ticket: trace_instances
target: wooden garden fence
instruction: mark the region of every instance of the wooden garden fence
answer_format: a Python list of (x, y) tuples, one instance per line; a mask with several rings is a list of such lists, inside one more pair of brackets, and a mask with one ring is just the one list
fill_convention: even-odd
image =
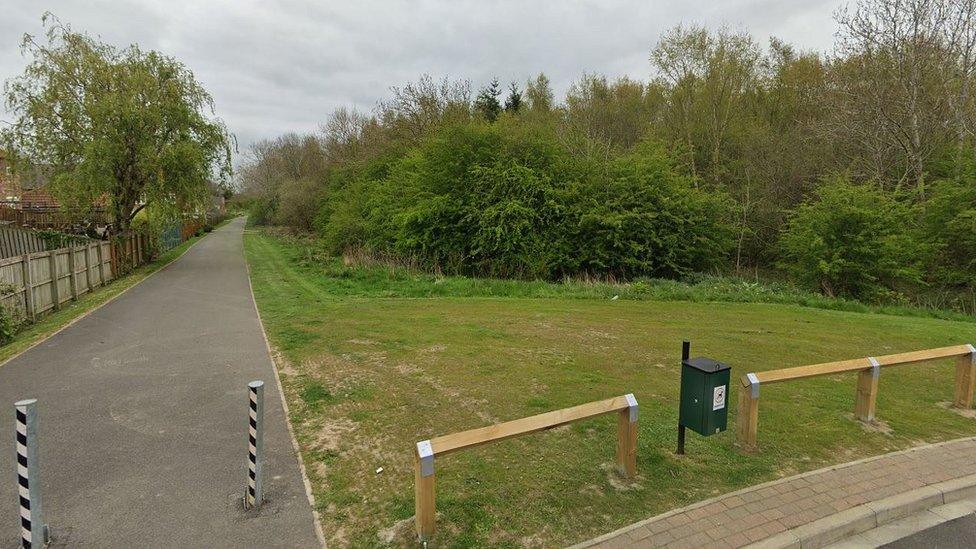
[(46, 242), (34, 231), (17, 227), (4, 226), (0, 226), (0, 259), (22, 255), (28, 253), (46, 251), (48, 247)]
[(446, 435), (416, 443), (415, 451), (415, 517), (417, 534), (422, 541), (428, 540), (434, 532), (435, 518), (434, 458), (453, 452), (535, 432), (606, 414), (618, 413), (618, 420), (616, 458), (618, 472), (627, 478), (633, 478), (636, 473), (636, 449), (638, 404), (632, 393), (610, 399), (594, 402), (476, 429)]
[(112, 267), (112, 247), (109, 242), (94, 241), (89, 244), (46, 251), (29, 253), (16, 257), (0, 260), (0, 282), (6, 285), (0, 303), (9, 311), (20, 311), (23, 319), (33, 321), (38, 315), (51, 310), (57, 310), (67, 301), (78, 298), (112, 279), (115, 272)]
[(737, 415), (736, 443), (746, 449), (754, 449), (757, 445), (759, 389), (770, 384), (848, 372), (859, 372), (854, 413), (858, 420), (869, 422), (874, 420), (880, 370), (885, 367), (904, 365), (937, 360), (956, 358), (954, 406), (960, 408), (971, 408), (976, 384), (976, 347), (968, 344), (926, 350), (818, 364), (746, 374), (740, 379), (739, 400)]
[(32, 321), (40, 315), (51, 310), (58, 310), (65, 302), (76, 299), (115, 278), (120, 274), (151, 260), (148, 235), (138, 233), (132, 233), (116, 237), (111, 241), (93, 240), (87, 243), (48, 251), (32, 252), (0, 260), (0, 304), (20, 320)]
[(60, 229), (77, 225), (85, 226), (90, 224), (105, 225), (109, 223), (109, 215), (104, 212), (91, 212), (81, 213), (58, 210), (44, 211), (24, 210), (0, 205), (0, 220), (21, 226), (42, 229)]

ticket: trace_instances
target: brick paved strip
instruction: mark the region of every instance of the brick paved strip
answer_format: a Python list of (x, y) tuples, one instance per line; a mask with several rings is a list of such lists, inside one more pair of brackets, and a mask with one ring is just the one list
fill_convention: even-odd
[[(789, 547), (803, 541), (805, 546), (821, 546), (853, 532), (885, 522), (934, 504), (947, 503), (976, 491), (976, 437), (972, 437), (918, 447), (813, 471), (751, 487), (653, 517), (578, 545), (573, 549), (592, 548), (607, 549), (619, 547), (653, 548), (658, 547), (735, 548), (757, 543), (765, 547)], [(694, 528), (695, 524), (710, 524), (709, 528)]]

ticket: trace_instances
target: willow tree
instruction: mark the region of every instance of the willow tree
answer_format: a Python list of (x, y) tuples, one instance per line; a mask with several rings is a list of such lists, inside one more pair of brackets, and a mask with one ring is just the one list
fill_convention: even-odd
[(64, 207), (84, 211), (99, 207), (108, 207), (117, 228), (125, 230), (139, 211), (148, 206), (157, 215), (169, 216), (203, 206), (210, 196), (208, 182), (227, 179), (231, 172), (231, 138), (221, 120), (215, 117), (212, 97), (196, 80), (192, 72), (180, 62), (154, 51), (143, 51), (136, 45), (117, 49), (45, 15), (46, 42), (25, 34), (21, 51), (30, 59), (22, 75), (6, 82), (4, 89), (8, 111), (14, 114), (14, 121), (2, 130), (4, 140), (15, 159), (15, 169), (22, 173), (42, 174), (47, 186)]

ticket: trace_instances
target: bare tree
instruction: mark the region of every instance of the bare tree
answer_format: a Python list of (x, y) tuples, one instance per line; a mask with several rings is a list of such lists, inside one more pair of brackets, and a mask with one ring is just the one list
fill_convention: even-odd
[(651, 60), (658, 71), (658, 82), (665, 87), (668, 108), (665, 112), (665, 123), (670, 130), (672, 138), (684, 143), (692, 152), (691, 169), (717, 185), (721, 180), (724, 151), (734, 120), (742, 114), (742, 100), (756, 86), (761, 53), (749, 34), (733, 32), (725, 29), (713, 34), (703, 27), (684, 27), (678, 26), (665, 33), (651, 54)]
[(888, 158), (895, 149), (906, 158), (903, 175), (896, 178), (896, 189), (906, 180), (912, 180), (920, 196), (924, 196), (926, 166), (934, 154), (953, 142), (960, 147), (971, 130), (970, 84), (973, 76), (975, 33), (973, 26), (974, 0), (860, 0), (851, 8), (842, 10), (835, 15), (840, 25), (837, 67), (837, 114), (835, 118), (838, 128), (867, 147), (866, 158)]

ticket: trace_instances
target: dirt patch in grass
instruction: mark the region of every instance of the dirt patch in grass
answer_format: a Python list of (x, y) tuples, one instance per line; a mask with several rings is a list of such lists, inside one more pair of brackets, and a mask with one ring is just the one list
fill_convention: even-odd
[(955, 407), (952, 402), (945, 401), (943, 402), (938, 402), (936, 405), (941, 408), (969, 419), (976, 419), (976, 410), (972, 409), (966, 409)]

